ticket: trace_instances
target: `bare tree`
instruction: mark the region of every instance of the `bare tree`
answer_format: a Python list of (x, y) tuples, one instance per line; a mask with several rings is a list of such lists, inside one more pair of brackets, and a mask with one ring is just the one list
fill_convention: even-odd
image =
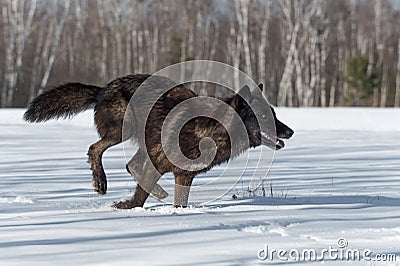
[[(309, 50), (310, 60), (311, 78), (308, 91), (303, 91), (303, 80), (301, 68), (301, 62), (299, 58), (298, 35), (303, 25), (310, 26), (310, 20), (315, 13), (316, 7), (314, 2), (306, 6), (302, 0), (302, 2), (286, 0), (279, 2), (284, 17), (286, 36), (286, 48), (281, 51), (287, 51), (283, 73), (279, 85), (277, 104), (282, 105), (288, 104), (289, 106), (293, 106), (292, 81), (294, 70), (296, 70), (296, 88), (299, 89), (298, 94), (298, 101), (300, 101), (307, 106), (310, 104), (312, 105), (311, 98), (316, 82), (315, 78), (318, 73), (315, 68), (316, 44), (316, 35), (311, 33)], [(308, 34), (305, 30), (302, 34)], [(308, 39), (304, 39), (302, 41), (304, 42)], [(300, 8), (302, 4), (304, 8)]]
[(356, 55), (357, 51), (357, 1), (355, 0), (350, 0), (350, 14), (351, 34), (351, 56), (353, 57)]
[(43, 76), (40, 85), (39, 93), (41, 93), (46, 86), (49, 78), (50, 72), (52, 69), (57, 51), (62, 31), (68, 15), (70, 6), (70, 0), (64, 0), (63, 12), (59, 21), (58, 22), (56, 18), (55, 17), (53, 23), (57, 24), (56, 25), (54, 30), (54, 34), (51, 47), (50, 52)]
[(260, 44), (258, 47), (258, 64), (259, 78), (259, 82), (266, 83), (266, 71), (265, 67), (266, 63), (266, 49), (268, 37), (268, 28), (269, 26), (270, 18), (272, 11), (272, 1), (268, 1), (265, 5), (261, 30), (261, 37)]
[(31, 78), (28, 95), (28, 101), (31, 101), (36, 95), (36, 89), (38, 80), (38, 76), (40, 72), (40, 60), (42, 57), (42, 49), (46, 54), (47, 52), (47, 47), (44, 47), (44, 44), (49, 44), (49, 42), (45, 42), (44, 38), (45, 38), (44, 28), (39, 28), (38, 32), (36, 45), (34, 53), (33, 65), (36, 66), (32, 68)]
[[(383, 61), (383, 57), (384, 47), (382, 33), (382, 1), (380, 0), (375, 0), (374, 8), (375, 14), (375, 39), (378, 55), (378, 60), (377, 65), (382, 68)], [(379, 88), (375, 87), (373, 91), (373, 106), (376, 107), (378, 106), (379, 96)]]
[(329, 33), (328, 22), (326, 15), (326, 2), (319, 1), (317, 5), (317, 9), (316, 14), (318, 21), (316, 28), (316, 33), (318, 41), (319, 47), (317, 50), (317, 54), (318, 56), (317, 60), (318, 71), (317, 76), (319, 80), (317, 80), (318, 88), (316, 92), (316, 101), (319, 102), (321, 107), (326, 107), (326, 62), (328, 55), (328, 46), (327, 42)]
[(348, 87), (346, 81), (345, 83), (345, 79), (347, 72), (347, 63), (350, 57), (350, 53), (346, 45), (347, 41), (345, 30), (344, 13), (339, 16), (337, 27), (338, 49), (337, 53), (338, 63), (338, 88), (339, 88), (337, 93), (341, 96), (340, 104), (343, 104), (344, 100), (348, 93)]
[(245, 63), (245, 69), (246, 73), (250, 76), (252, 76), (252, 68), (250, 52), (249, 37), (249, 4), (250, 4), (249, 0), (237, 0), (236, 2), (235, 0), (235, 5), (236, 17), (238, 22), (240, 33), (242, 37), (244, 53)]
[[(348, 1), (288, 0), (277, 1), (239, 0), (230, 1), (206, 0), (201, 1), (169, 0), (162, 2), (151, 0), (132, 1), (128, 0), (104, 0), (92, 1), (70, 0), (65, 2), (46, 0), (0, 1), (0, 63), (0, 106), (4, 107), (16, 105), (22, 106), (48, 86), (72, 79), (90, 83), (103, 83), (114, 77), (130, 73), (150, 73), (174, 63), (192, 59), (208, 59), (228, 63), (250, 75), (253, 79), (264, 83), (269, 88), (265, 92), (273, 104), (292, 106), (314, 106), (363, 105), (386, 106), (390, 103), (399, 106), (400, 82), (399, 37), (399, 30), (394, 26), (400, 12), (391, 6), (392, 0), (352, 0)], [(366, 63), (367, 76), (377, 76), (375, 88), (358, 88), (358, 95), (366, 94), (356, 102), (354, 96), (354, 88), (350, 88), (346, 78), (352, 69), (349, 62), (360, 55)], [(201, 90), (209, 90), (209, 86), (202, 85)], [(233, 80), (238, 87), (238, 75)]]
[(101, 52), (100, 59), (98, 64), (100, 65), (100, 76), (101, 80), (105, 80), (106, 79), (107, 67), (107, 60), (108, 44), (106, 32), (106, 21), (104, 12), (106, 8), (104, 7), (105, 3), (105, 0), (99, 0), (97, 4), (99, 20), (99, 25), (100, 27), (99, 32), (101, 40), (100, 39), (101, 47)]
[[(296, 46), (297, 38), (298, 33), (300, 29), (300, 23), (293, 17), (292, 6), (294, 2), (289, 0), (285, 0), (280, 2), (280, 4), (285, 20), (287, 27), (286, 26), (287, 34), (287, 41), (289, 44), (284, 71), (279, 85), (278, 100), (277, 105), (285, 105), (287, 98), (288, 93), (291, 88), (291, 81), (293, 69), (294, 69), (293, 64), (293, 56), (297, 48)], [(291, 105), (291, 99), (289, 99), (289, 105)]]
[(13, 53), (15, 45), (16, 28), (16, 24), (14, 15), (13, 10), (16, 10), (17, 1), (12, 2), (13, 7), (12, 9), (11, 4), (5, 5), (2, 8), (2, 12), (4, 32), (6, 33), (4, 43), (8, 44), (7, 45), (5, 55), (5, 64), (4, 77), (1, 94), (1, 107), (6, 107), (9, 101), (8, 96), (8, 91), (13, 88), (11, 86), (17, 82), (12, 79), (16, 76), (13, 75), (14, 67), (13, 69), (14, 57), (14, 53)]
[[(229, 36), (227, 44), (228, 48), (228, 55), (230, 56), (229, 60), (233, 66), (237, 69), (241, 68), (240, 67), (241, 54), (242, 42), (242, 35), (238, 33), (238, 29), (236, 27), (236, 21), (232, 18), (230, 18), (229, 27), (230, 31), (229, 32)], [(239, 76), (237, 71), (235, 71), (234, 76), (234, 84), (235, 88), (239, 88)]]
[(32, 22), (36, 7), (36, 0), (31, 0), (28, 12), (25, 14), (25, 0), (18, 1), (12, 1), (4, 5), (2, 10), (5, 28), (5, 32), (7, 33), (5, 42), (8, 43), (6, 50), (5, 71), (5, 78), (3, 82), (1, 98), (1, 107), (11, 107), (13, 103), (13, 96), (17, 83), (19, 73), (20, 75), (23, 62), (23, 54), (28, 36), (31, 32)]
[(395, 98), (394, 103), (394, 107), (400, 107), (400, 36), (398, 40), (397, 55), (397, 68), (396, 83)]

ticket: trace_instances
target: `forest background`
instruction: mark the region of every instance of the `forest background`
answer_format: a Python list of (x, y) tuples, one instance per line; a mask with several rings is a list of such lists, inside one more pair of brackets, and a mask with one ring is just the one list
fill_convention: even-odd
[(76, 81), (102, 85), (119, 76), (136, 73), (153, 73), (169, 65), (188, 60), (203, 59), (220, 61), (241, 69), (256, 81), (264, 83), (266, 88), (265, 93), (271, 103), (280, 106), (307, 107), (348, 106), (400, 107), (400, 1), (378, 0), (342, 0), (328, 1), (306, 0), (279, 0), (274, 1), (246, 0), (229, 1), (225, 0), (165, 0), (161, 1), (151, 0), (134, 1), (122, 0), (9, 0), (1, 0), (0, 5), (0, 107), (25, 107), (32, 98), (48, 88), (67, 81)]

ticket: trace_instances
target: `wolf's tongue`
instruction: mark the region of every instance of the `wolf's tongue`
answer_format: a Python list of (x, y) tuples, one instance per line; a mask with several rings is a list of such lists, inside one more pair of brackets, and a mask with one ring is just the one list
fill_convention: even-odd
[(284, 148), (285, 146), (284, 140), (283, 142), (281, 139), (277, 139), (276, 145), (280, 147), (280, 148)]

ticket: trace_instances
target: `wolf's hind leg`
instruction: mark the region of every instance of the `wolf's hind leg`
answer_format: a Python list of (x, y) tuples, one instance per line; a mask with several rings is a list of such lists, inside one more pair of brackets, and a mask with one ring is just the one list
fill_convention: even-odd
[[(128, 163), (127, 162), (126, 168), (128, 172), (129, 173), (136, 179), (135, 177), (138, 177), (143, 176), (143, 171), (145, 167), (146, 164), (150, 163), (146, 156), (145, 152), (140, 149), (138, 151)], [(169, 194), (162, 187), (156, 183), (153, 188), (151, 192), (152, 195), (156, 198), (160, 200), (164, 199), (164, 198), (168, 197)]]
[(156, 170), (152, 164), (146, 164), (143, 171), (143, 175), (136, 177), (137, 185), (134, 196), (128, 200), (118, 202), (114, 202), (113, 207), (123, 209), (128, 209), (136, 207), (143, 207), (144, 204), (149, 195), (149, 193), (162, 175), (156, 171)]
[(88, 163), (90, 163), (93, 176), (93, 185), (94, 189), (97, 193), (102, 195), (106, 194), (107, 188), (107, 182), (105, 173), (103, 168), (102, 161), (102, 156), (106, 149), (110, 147), (120, 143), (122, 141), (116, 138), (112, 139), (113, 138), (103, 138), (91, 145), (88, 151), (88, 157), (89, 155)]

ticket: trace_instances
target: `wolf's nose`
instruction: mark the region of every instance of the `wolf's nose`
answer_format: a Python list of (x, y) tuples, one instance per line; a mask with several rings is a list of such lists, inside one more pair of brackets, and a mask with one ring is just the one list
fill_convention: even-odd
[(286, 136), (289, 138), (293, 136), (294, 132), (292, 129), (287, 129), (286, 132)]

